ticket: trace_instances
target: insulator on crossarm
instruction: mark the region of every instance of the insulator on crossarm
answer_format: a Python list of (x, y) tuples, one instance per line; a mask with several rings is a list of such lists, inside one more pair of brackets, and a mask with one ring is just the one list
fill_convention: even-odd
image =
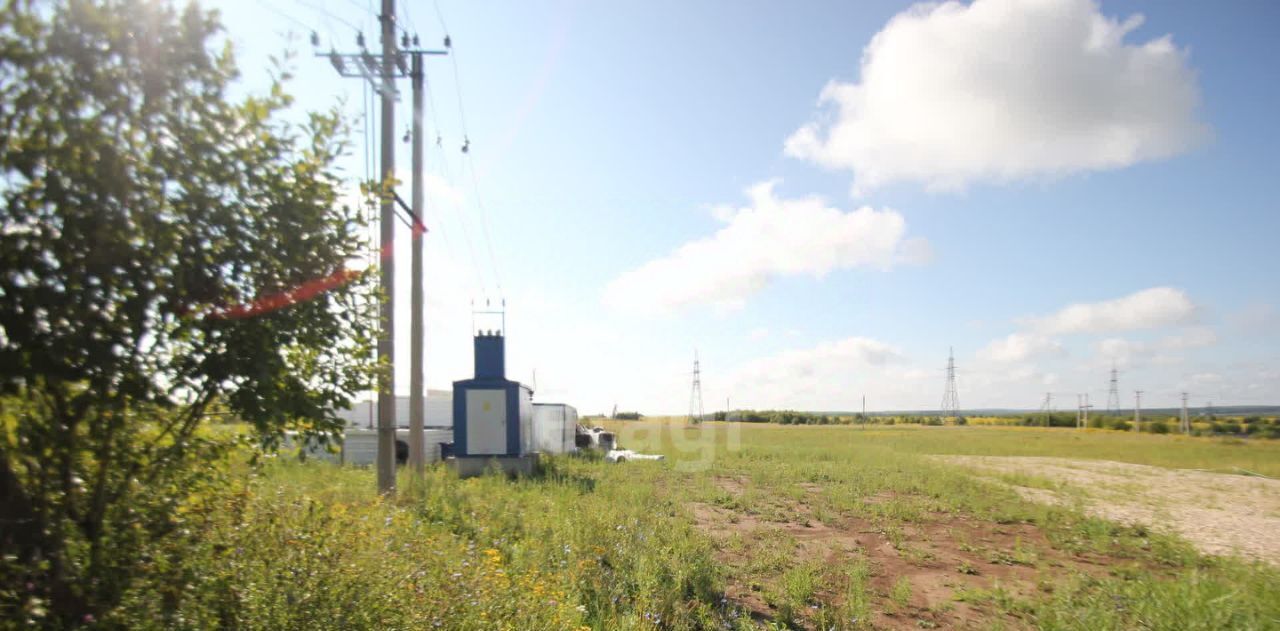
[(318, 47), (320, 44), (320, 39), (317, 32), (312, 31), (310, 37), (310, 42), (313, 47)]
[(444, 39), (443, 44), (445, 48), (451, 48), (452, 44), (451, 37), (447, 34)]
[(357, 44), (361, 49), (365, 48), (365, 40), (362, 32), (358, 32), (357, 37)]

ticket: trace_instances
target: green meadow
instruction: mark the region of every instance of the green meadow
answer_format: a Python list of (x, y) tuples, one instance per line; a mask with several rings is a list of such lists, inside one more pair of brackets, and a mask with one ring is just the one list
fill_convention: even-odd
[(986, 427), (888, 427), (737, 425), (643, 422), (611, 424), (630, 449), (666, 454), (666, 461), (609, 464), (593, 456), (552, 458), (541, 476), (511, 480), (496, 474), (462, 481), (438, 464), (421, 481), (401, 472), (399, 492), (392, 500), (375, 497), (373, 471), (278, 455), (253, 466), (239, 460), (226, 464), (227, 489), (193, 496), (182, 507), (183, 535), (154, 553), (147, 578), (132, 586), (123, 605), (102, 623), (141, 628), (680, 629), (834, 628), (1263, 629), (1280, 627), (1280, 570), (1264, 563), (1199, 554), (1189, 543), (1154, 529), (1086, 517), (1077, 507), (1029, 503), (1006, 486), (928, 457), (937, 454), (1058, 456), (1268, 475), (1280, 475), (1280, 444), (1050, 429)]

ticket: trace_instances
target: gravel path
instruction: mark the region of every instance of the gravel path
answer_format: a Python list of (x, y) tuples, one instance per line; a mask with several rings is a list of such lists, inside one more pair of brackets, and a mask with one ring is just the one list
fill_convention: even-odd
[(980, 473), (1012, 473), (1046, 478), (1060, 484), (1061, 488), (1054, 490), (1012, 484), (1013, 488), (1029, 500), (1050, 503), (1072, 503), (1079, 500), (1087, 513), (1122, 523), (1140, 523), (1156, 529), (1166, 529), (1184, 537), (1206, 553), (1221, 555), (1235, 554), (1280, 565), (1280, 480), (1249, 476), (1166, 468), (1108, 461), (1035, 457), (938, 456), (938, 460), (970, 467)]

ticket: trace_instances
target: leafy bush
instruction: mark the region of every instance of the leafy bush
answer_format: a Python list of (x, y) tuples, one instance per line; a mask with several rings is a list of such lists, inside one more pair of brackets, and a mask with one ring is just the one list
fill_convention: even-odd
[(1241, 428), (1240, 424), (1233, 421), (1228, 421), (1224, 422), (1214, 422), (1211, 427), (1213, 432), (1219, 434), (1237, 434), (1241, 433)]
[(365, 251), (359, 211), (340, 204), (341, 176), (333, 165), (347, 149), (347, 127), (336, 110), (285, 123), (282, 114), (293, 102), (277, 81), (266, 95), (230, 100), (238, 70), (214, 14), (191, 4), (179, 14), (166, 2), (9, 2), (0, 13), (0, 179), (0, 417), (0, 610), (23, 625), (68, 628), (104, 617), (138, 580), (184, 590), (196, 577), (175, 562), (206, 518), (234, 433), (202, 431), (214, 411), (249, 422), (266, 442), (278, 441), (287, 427), (323, 435), (344, 425), (331, 410), (345, 406), (371, 379), (372, 322), (365, 315), (372, 275), (344, 268)]

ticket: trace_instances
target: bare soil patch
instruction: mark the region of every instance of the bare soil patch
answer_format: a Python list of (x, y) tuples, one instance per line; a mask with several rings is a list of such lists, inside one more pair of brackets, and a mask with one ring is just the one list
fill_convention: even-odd
[[(1052, 576), (1066, 568), (1097, 575), (1106, 574), (1107, 559), (1074, 556), (1053, 548), (1038, 527), (1028, 524), (996, 524), (953, 513), (935, 512), (914, 523), (877, 523), (859, 516), (843, 515), (825, 522), (812, 518), (809, 507), (802, 503), (789, 503), (786, 521), (778, 521), (776, 509), (767, 516), (745, 509), (733, 509), (695, 501), (688, 506), (698, 526), (716, 542), (718, 559), (731, 568), (725, 598), (758, 619), (771, 619), (776, 613), (764, 592), (779, 581), (779, 576), (752, 576), (749, 567), (756, 555), (767, 554), (781, 537), (795, 546), (797, 560), (820, 561), (828, 568), (813, 602), (825, 607), (840, 605), (847, 593), (848, 577), (843, 570), (858, 559), (865, 559), (871, 570), (868, 586), (873, 624), (876, 628), (900, 629), (937, 628), (989, 628), (997, 618), (1006, 628), (1019, 628), (1029, 624), (1014, 614), (998, 611), (987, 600), (965, 596), (1000, 590), (1016, 597), (1027, 597), (1042, 589), (1051, 589)], [(912, 587), (908, 606), (892, 603), (890, 595), (895, 585), (904, 578)], [(716, 486), (727, 492), (741, 491), (741, 481), (720, 477)], [(864, 498), (864, 503), (873, 504), (895, 501), (895, 494), (885, 493)], [(813, 628), (810, 620), (798, 620), (803, 624)]]
[(1166, 468), (1108, 461), (1038, 457), (938, 456), (939, 460), (971, 467), (979, 472), (1027, 475), (1050, 479), (1063, 485), (1062, 489), (1031, 488), (1003, 480), (1028, 500), (1056, 504), (1080, 501), (1086, 513), (1122, 523), (1135, 523), (1181, 535), (1206, 554), (1236, 555), (1280, 565), (1280, 481), (1258, 477)]

